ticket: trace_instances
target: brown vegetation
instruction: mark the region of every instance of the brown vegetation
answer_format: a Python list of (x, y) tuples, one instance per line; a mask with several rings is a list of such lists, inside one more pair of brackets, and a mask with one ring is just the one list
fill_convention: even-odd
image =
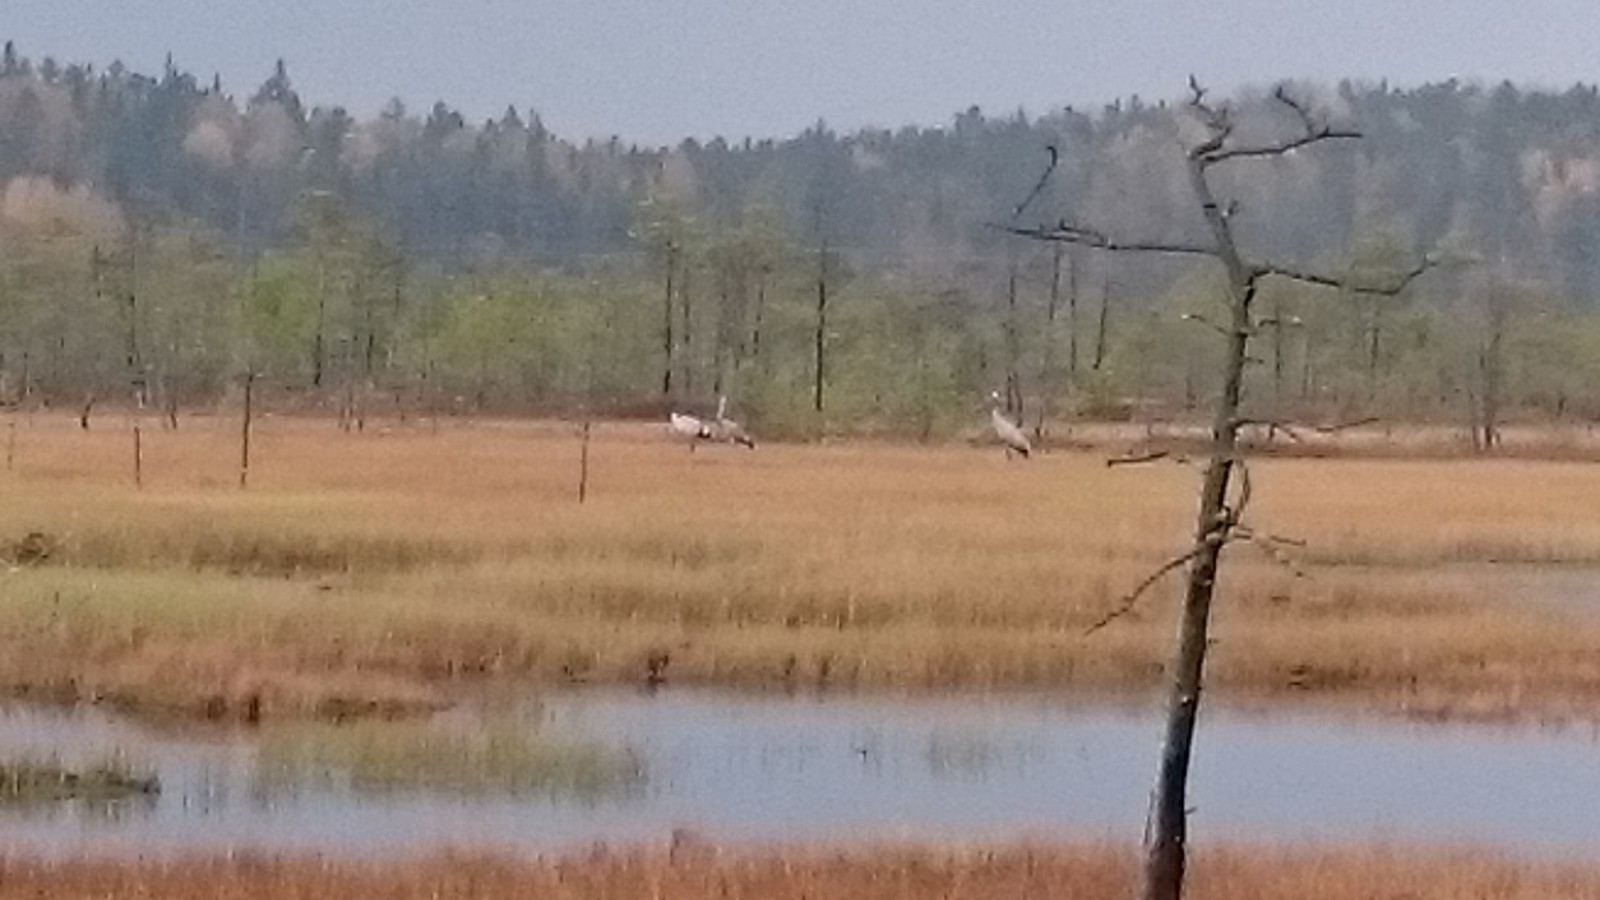
[[(42, 862), (11, 860), (0, 863), (0, 899), (161, 897), (168, 898), (431, 898), (539, 897), (547, 900), (609, 898), (760, 898), (764, 900), (923, 900), (986, 900), (1063, 897), (1087, 900), (1128, 896), (1132, 885), (1133, 853), (1113, 848), (1088, 846), (944, 849), (813, 850), (725, 853), (689, 843), (669, 853), (595, 851), (587, 855), (525, 862), (465, 855), (402, 863), (367, 864), (241, 857), (187, 862)], [(1242, 848), (1202, 849), (1197, 855), (1190, 886), (1193, 898), (1329, 900), (1493, 897), (1502, 900), (1600, 898), (1600, 868), (1589, 865), (1516, 862), (1470, 851), (1372, 848), (1292, 849)]]
[[(15, 470), (5, 474), (0, 533), (14, 565), (0, 580), (0, 683), (33, 694), (224, 718), (287, 714), (397, 714), (447, 701), (453, 686), (495, 677), (550, 683), (692, 683), (795, 688), (1140, 687), (1156, 683), (1177, 588), (1157, 588), (1131, 615), (1084, 635), (1146, 572), (1186, 545), (1194, 472), (1170, 461), (1108, 470), (1101, 455), (1060, 452), (1009, 465), (997, 450), (864, 445), (684, 449), (645, 425), (595, 428), (588, 503), (575, 502), (580, 442), (570, 426), (494, 423), (339, 432), (330, 421), (263, 419), (249, 490), (236, 487), (237, 422), (191, 418), (180, 431), (146, 428), (144, 489), (134, 489), (126, 434), (109, 423), (86, 434), (65, 417), (19, 421)], [(1256, 527), (1307, 540), (1288, 552), (1306, 578), (1251, 547), (1239, 546), (1220, 596), (1212, 684), (1234, 692), (1311, 692), (1428, 716), (1587, 715), (1600, 691), (1600, 625), (1558, 603), (1583, 591), (1582, 567), (1600, 564), (1600, 470), (1574, 463), (1507, 461), (1267, 460), (1254, 465)]]

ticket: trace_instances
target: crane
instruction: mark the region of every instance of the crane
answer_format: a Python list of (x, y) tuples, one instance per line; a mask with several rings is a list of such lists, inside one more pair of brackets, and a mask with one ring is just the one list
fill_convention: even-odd
[(669, 413), (669, 430), (677, 438), (688, 441), (690, 452), (694, 451), (701, 441), (738, 444), (751, 449), (755, 449), (756, 443), (742, 425), (727, 416), (727, 402), (725, 396), (720, 396), (715, 418), (708, 419), (684, 413), (674, 412)]
[(690, 452), (693, 452), (700, 441), (714, 439), (713, 430), (706, 422), (695, 416), (671, 411), (669, 415), (669, 430), (675, 437), (688, 441)]
[(715, 439), (741, 445), (753, 450), (756, 445), (753, 439), (740, 424), (726, 415), (726, 409), (727, 405), (726, 396), (722, 394), (719, 398), (716, 418), (710, 427)]
[(1009, 460), (1014, 452), (1025, 458), (1029, 458), (1032, 449), (1031, 443), (1022, 429), (1008, 418), (1001, 410), (1001, 398), (998, 392), (991, 392), (991, 427), (1005, 448), (1006, 455)]

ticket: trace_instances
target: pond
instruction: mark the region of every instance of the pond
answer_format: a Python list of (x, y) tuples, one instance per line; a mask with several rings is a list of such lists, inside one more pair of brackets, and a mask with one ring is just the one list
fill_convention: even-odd
[[(649, 694), (607, 690), (552, 693), (526, 702), (460, 708), (426, 723), (263, 727), (252, 731), (165, 730), (114, 718), (98, 710), (11, 707), (0, 710), (0, 739), (9, 754), (86, 762), (113, 756), (156, 773), (161, 793), (109, 802), (0, 805), (0, 841), (12, 850), (55, 855), (198, 852), (231, 849), (371, 857), (453, 847), (530, 852), (607, 842), (664, 841), (674, 828), (687, 827), (718, 841), (1062, 838), (1136, 839), (1142, 825), (1160, 730), (1159, 709), (1036, 696), (928, 698), (804, 697), (672, 690)], [(1203, 718), (1191, 794), (1198, 840), (1327, 838), (1481, 842), (1533, 854), (1578, 854), (1600, 849), (1600, 737), (1588, 729), (1545, 731), (1361, 721), (1312, 715), (1248, 712), (1214, 704)]]

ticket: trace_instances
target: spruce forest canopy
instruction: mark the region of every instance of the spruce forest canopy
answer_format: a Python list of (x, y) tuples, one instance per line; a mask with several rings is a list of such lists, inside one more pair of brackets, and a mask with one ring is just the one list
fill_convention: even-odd
[[(224, 401), (251, 370), (288, 401), (320, 405), (341, 394), (408, 408), (654, 414), (667, 405), (710, 407), (724, 393), (746, 421), (773, 431), (837, 427), (933, 434), (969, 427), (990, 390), (1007, 391), (1027, 415), (1170, 416), (1206, 404), (1218, 337), (1196, 323), (1222, 304), (1214, 265), (1202, 260), (1120, 255), (1020, 240), (993, 225), (1080, 222), (1123, 238), (1182, 240), (1204, 232), (1180, 162), (1188, 124), (1179, 104), (1125, 99), (1097, 109), (991, 115), (973, 107), (941, 126), (834, 131), (821, 122), (797, 136), (638, 146), (623, 139), (573, 141), (547, 129), (533, 108), (469, 122), (443, 102), (417, 111), (397, 100), (368, 120), (298, 95), (285, 65), (243, 92), (169, 65), (157, 75), (27, 56), (7, 43), (0, 73), (0, 400), (38, 405), (127, 397), (132, 384), (155, 400), (194, 407)], [(1249, 375), (1252, 401), (1317, 417), (1363, 415), (1450, 421), (1469, 415), (1492, 367), (1500, 404), (1522, 416), (1597, 416), (1600, 366), (1600, 92), (1585, 84), (1557, 92), (1452, 81), (1403, 89), (1360, 83), (1291, 85), (1320, 118), (1362, 131), (1364, 138), (1229, 169), (1223, 178), (1240, 239), (1249, 254), (1350, 278), (1382, 279), (1426, 254), (1455, 261), (1396, 298), (1277, 283), (1259, 301), (1279, 323)], [(1240, 134), (1270, 138), (1299, 128), (1264, 87), (1230, 98)], [(1061, 163), (1020, 218), (1014, 210), (1040, 177), (1053, 146)]]

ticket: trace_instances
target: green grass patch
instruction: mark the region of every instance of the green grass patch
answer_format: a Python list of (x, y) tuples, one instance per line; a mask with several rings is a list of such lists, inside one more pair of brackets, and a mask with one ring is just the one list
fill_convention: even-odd
[(73, 800), (104, 802), (159, 794), (160, 784), (154, 773), (134, 768), (119, 758), (110, 758), (79, 766), (68, 766), (58, 759), (24, 757), (0, 762), (0, 805), (27, 804)]

